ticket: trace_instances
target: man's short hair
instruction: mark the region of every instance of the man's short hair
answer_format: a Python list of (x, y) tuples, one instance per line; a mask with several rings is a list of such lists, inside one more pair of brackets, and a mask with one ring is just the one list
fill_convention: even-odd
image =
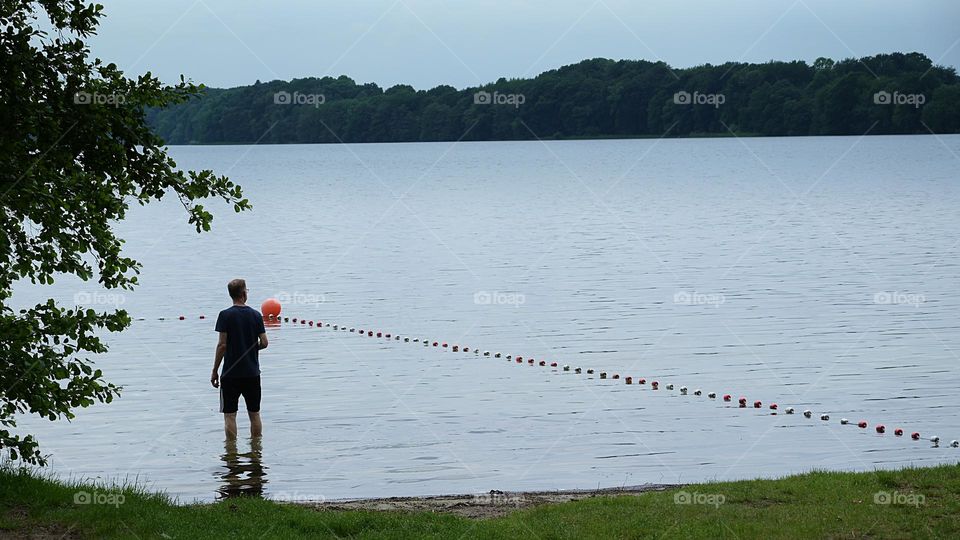
[(241, 299), (246, 291), (246, 284), (244, 279), (238, 279), (240, 278), (231, 280), (228, 284), (227, 287), (229, 294), (232, 299), (237, 300)]

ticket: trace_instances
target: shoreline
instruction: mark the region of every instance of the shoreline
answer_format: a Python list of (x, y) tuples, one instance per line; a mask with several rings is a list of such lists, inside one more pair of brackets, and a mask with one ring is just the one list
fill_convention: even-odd
[(472, 519), (486, 519), (504, 516), (518, 510), (553, 504), (563, 503), (598, 497), (621, 496), (638, 496), (646, 493), (663, 491), (680, 488), (684, 484), (643, 484), (611, 488), (541, 491), (508, 491), (494, 490), (481, 494), (459, 494), (424, 496), (401, 496), (397, 497), (342, 499), (318, 502), (276, 502), (322, 511), (351, 511), (355, 510), (397, 512), (423, 512), (446, 513)]
[[(536, 143), (549, 142), (619, 141), (646, 140), (668, 140), (735, 139), (739, 138), (762, 139), (856, 138), (862, 138), (866, 135), (846, 134), (790, 135), (768, 135), (746, 132), (718, 133), (695, 133), (666, 137), (650, 134), (629, 136), (621, 135), (578, 137), (549, 137), (522, 139), (511, 139), (507, 138), (497, 139), (460, 140), (386, 141), (344, 142), (212, 142), (189, 142), (167, 143), (166, 147), (198, 147), (249, 146), (269, 146), (356, 145), (398, 145), (454, 143), (458, 144), (481, 143), (503, 143), (526, 142)], [(944, 137), (960, 135), (956, 133), (933, 134), (929, 133), (878, 133), (865, 136), (869, 138), (894, 137)]]
[(670, 486), (651, 484), (592, 490), (528, 492), (491, 491), (486, 494), (344, 500), (316, 503), (280, 502), (254, 497), (238, 497), (211, 504), (178, 505), (167, 495), (147, 491), (143, 485), (130, 484), (120, 486), (40, 478), (24, 469), (0, 468), (0, 538), (206, 538), (211, 537), (264, 538), (526, 538), (533, 534), (545, 538), (621, 538), (656, 537), (716, 539), (719, 535), (740, 538), (960, 538), (960, 463), (933, 467), (857, 472), (812, 472), (776, 479), (690, 484)]

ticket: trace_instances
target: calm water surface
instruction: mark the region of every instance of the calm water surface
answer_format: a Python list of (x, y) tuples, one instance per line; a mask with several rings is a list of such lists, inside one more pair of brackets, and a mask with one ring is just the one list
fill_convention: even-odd
[[(140, 320), (121, 335), (109, 335), (110, 352), (96, 360), (108, 379), (125, 387), (121, 400), (82, 411), (72, 423), (25, 418), (20, 424), (37, 434), (61, 476), (137, 480), (187, 502), (246, 492), (285, 500), (574, 488), (776, 476), (818, 468), (865, 470), (958, 461), (960, 450), (873, 433), (874, 423), (960, 439), (960, 349), (958, 248), (960, 137), (819, 138), (185, 147), (171, 149), (182, 168), (212, 168), (242, 184), (256, 208), (239, 216), (214, 203), (214, 232), (196, 236), (175, 200), (134, 210), (121, 228), (130, 255), (145, 264), (137, 291), (113, 298), (88, 284), (65, 280), (47, 288), (20, 287), (15, 298), (24, 304), (50, 295), (63, 302), (116, 302)], [(262, 353), (265, 435), (261, 447), (243, 438), (235, 449), (224, 445), (216, 391), (207, 382), (215, 347), (214, 315), (229, 304), (224, 283), (245, 276), (254, 305), (271, 295), (286, 299), (284, 314), (440, 341), (676, 384), (815, 411), (813, 420), (718, 402), (569, 372), (291, 324), (269, 329), (271, 347)], [(870, 430), (838, 425), (840, 417), (871, 422)]]

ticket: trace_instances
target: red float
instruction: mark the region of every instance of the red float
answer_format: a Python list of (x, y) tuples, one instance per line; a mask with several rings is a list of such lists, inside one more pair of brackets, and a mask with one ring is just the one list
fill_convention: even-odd
[(267, 298), (261, 305), (261, 312), (263, 317), (270, 317), (279, 318), (281, 311), (281, 305), (279, 301), (273, 298)]

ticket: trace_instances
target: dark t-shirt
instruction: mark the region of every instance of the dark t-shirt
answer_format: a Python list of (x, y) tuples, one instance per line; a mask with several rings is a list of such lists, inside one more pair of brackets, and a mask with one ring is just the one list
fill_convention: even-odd
[(260, 373), (258, 356), (259, 346), (259, 335), (266, 332), (260, 312), (248, 306), (232, 306), (219, 313), (215, 328), (216, 332), (227, 332), (227, 346), (222, 367), (221, 378), (257, 377)]

